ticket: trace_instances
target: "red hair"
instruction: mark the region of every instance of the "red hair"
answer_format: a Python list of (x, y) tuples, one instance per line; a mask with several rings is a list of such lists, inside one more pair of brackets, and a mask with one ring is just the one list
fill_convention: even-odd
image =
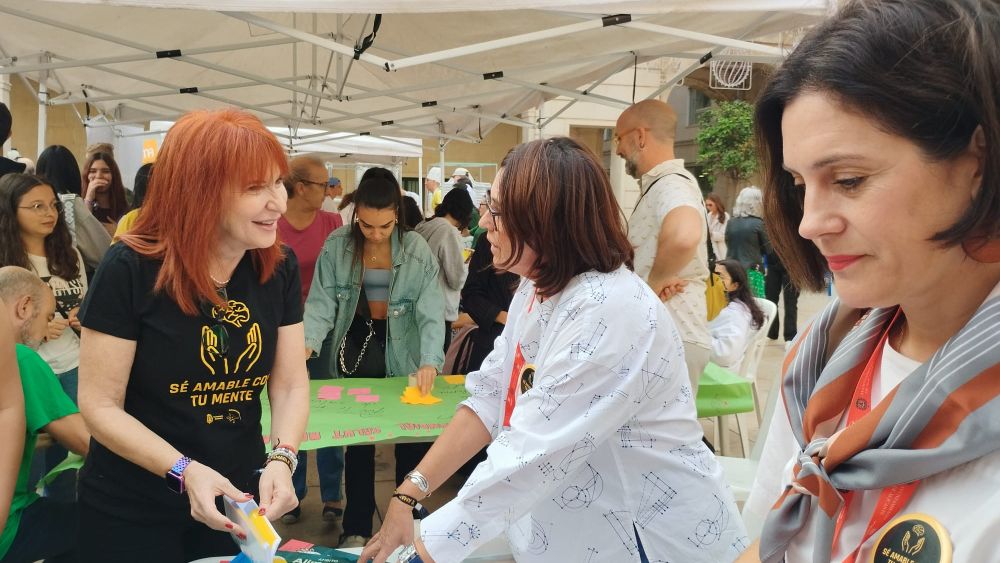
[[(276, 175), (285, 175), (288, 169), (287, 158), (281, 145), (256, 117), (245, 112), (228, 109), (217, 111), (197, 111), (186, 114), (171, 127), (159, 152), (142, 210), (132, 230), (120, 239), (141, 255), (163, 261), (153, 290), (166, 292), (187, 315), (197, 314), (200, 300), (224, 306), (211, 279), (208, 264), (215, 250), (220, 222), (233, 193), (253, 186), (270, 184)], [(278, 240), (271, 247), (250, 250), (261, 284), (269, 279), (284, 256)]]

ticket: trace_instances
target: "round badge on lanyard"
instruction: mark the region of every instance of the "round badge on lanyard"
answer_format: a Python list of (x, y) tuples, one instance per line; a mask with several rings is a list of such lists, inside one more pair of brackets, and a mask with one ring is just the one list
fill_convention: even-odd
[(887, 524), (877, 539), (869, 562), (874, 563), (952, 563), (952, 545), (947, 532), (938, 520), (928, 515), (920, 513), (910, 513), (898, 517)]

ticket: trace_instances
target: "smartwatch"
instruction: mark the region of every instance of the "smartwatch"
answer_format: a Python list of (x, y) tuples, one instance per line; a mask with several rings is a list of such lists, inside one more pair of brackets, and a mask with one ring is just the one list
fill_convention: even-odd
[(185, 490), (183, 473), (192, 461), (191, 458), (184, 456), (179, 459), (164, 476), (165, 477), (168, 489), (178, 494), (183, 494)]

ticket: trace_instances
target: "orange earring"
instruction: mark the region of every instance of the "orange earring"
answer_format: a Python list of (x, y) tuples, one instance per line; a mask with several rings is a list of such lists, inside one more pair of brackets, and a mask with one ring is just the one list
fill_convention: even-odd
[(963, 241), (962, 246), (967, 255), (974, 260), (981, 263), (995, 263), (1000, 262), (1000, 239), (981, 237), (975, 237)]

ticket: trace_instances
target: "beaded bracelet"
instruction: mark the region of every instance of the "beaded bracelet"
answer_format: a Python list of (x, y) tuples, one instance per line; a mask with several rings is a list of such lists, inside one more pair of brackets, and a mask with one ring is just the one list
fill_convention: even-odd
[(396, 499), (411, 507), (412, 508), (416, 508), (418, 501), (413, 497), (409, 495), (402, 493), (397, 492), (392, 495), (392, 498)]

